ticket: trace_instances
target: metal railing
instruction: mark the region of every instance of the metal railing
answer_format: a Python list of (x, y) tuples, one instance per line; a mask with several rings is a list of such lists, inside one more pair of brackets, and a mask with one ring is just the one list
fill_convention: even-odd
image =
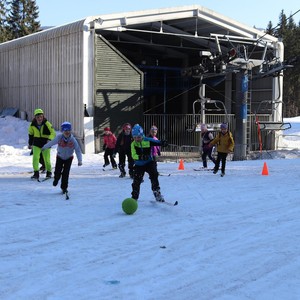
[[(162, 154), (164, 158), (176, 159), (177, 160), (181, 158), (188, 159), (199, 159), (201, 150), (201, 133), (194, 130), (196, 126), (201, 120), (201, 116), (192, 114), (144, 114), (144, 130), (146, 135), (152, 125), (156, 125), (158, 128), (158, 139), (165, 139), (169, 142), (169, 146), (163, 149)], [(257, 127), (255, 121), (255, 115), (253, 114), (248, 115), (248, 123), (250, 127), (250, 131), (251, 135), (247, 147), (247, 151), (258, 151), (260, 147), (259, 143)], [(274, 139), (274, 132), (268, 131), (262, 131), (261, 133), (263, 148), (265, 150), (273, 150), (275, 146)], [(205, 116), (206, 124), (221, 124), (224, 120), (224, 114), (206, 114)], [(230, 114), (225, 117), (229, 120), (229, 129), (235, 137), (235, 114)], [(260, 120), (268, 121), (270, 119), (270, 115), (259, 115)]]

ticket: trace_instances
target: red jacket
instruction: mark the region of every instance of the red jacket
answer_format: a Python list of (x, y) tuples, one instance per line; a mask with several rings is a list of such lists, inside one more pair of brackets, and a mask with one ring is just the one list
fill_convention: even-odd
[(117, 142), (116, 136), (111, 132), (108, 133), (110, 134), (104, 135), (103, 139), (104, 141), (104, 145), (106, 145), (106, 147), (110, 149), (114, 149), (116, 145), (116, 140)]

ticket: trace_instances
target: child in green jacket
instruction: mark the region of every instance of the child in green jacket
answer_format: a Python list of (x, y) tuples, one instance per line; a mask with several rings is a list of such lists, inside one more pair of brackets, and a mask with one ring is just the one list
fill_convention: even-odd
[(162, 141), (153, 139), (154, 138), (145, 137), (143, 129), (138, 123), (132, 129), (132, 135), (134, 140), (131, 144), (131, 151), (132, 157), (134, 161), (134, 170), (132, 188), (132, 198), (138, 201), (140, 190), (140, 184), (142, 183), (145, 172), (149, 173), (149, 178), (151, 182), (151, 188), (155, 197), (156, 201), (164, 202), (164, 198), (160, 191), (160, 187), (158, 179), (158, 175), (157, 166), (155, 162), (151, 153), (151, 147), (156, 146), (162, 146), (164, 147), (168, 145), (166, 141)]

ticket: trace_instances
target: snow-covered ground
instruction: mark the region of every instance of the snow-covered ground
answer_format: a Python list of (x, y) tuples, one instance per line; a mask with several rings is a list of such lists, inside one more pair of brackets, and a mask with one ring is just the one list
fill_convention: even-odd
[[(119, 171), (102, 171), (103, 154), (83, 155), (83, 166), (78, 168), (76, 157), (71, 170), (69, 186), (70, 200), (66, 201), (58, 186), (54, 188), (50, 180), (41, 183), (30, 181), (31, 157), (27, 148), (27, 134), (28, 122), (11, 117), (0, 118), (0, 186), (1, 190), (0, 211), (0, 300), (69, 300), (79, 299), (174, 300), (215, 299), (222, 300), (265, 299), (292, 300), (300, 299), (300, 198), (299, 194), (300, 160), (293, 151), (291, 160), (288, 151), (276, 156), (284, 159), (245, 161), (227, 161), (226, 176), (222, 178), (207, 171), (196, 172), (192, 169), (200, 167), (200, 162), (184, 163), (185, 170), (178, 170), (178, 163), (158, 163), (159, 172), (172, 176), (160, 176), (161, 189), (167, 200), (172, 201), (179, 200), (179, 205), (173, 207), (149, 201), (154, 200), (147, 175), (142, 185), (138, 209), (134, 215), (125, 215), (121, 208), (122, 201), (131, 195), (131, 179), (118, 177)], [(286, 144), (292, 143), (300, 133), (300, 118), (294, 118), (290, 132), (294, 137), (285, 137)], [(264, 162), (268, 165), (269, 176), (261, 175)], [(54, 166), (56, 149), (52, 149), (52, 161)]]

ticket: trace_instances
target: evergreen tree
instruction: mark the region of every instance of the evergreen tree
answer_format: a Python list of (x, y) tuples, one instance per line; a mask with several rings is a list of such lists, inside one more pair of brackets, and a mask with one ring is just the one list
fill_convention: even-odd
[(274, 35), (274, 30), (273, 25), (271, 21), (269, 21), (269, 22), (266, 29), (266, 33), (272, 35)]
[(10, 35), (10, 39), (18, 38), (36, 32), (40, 30), (40, 24), (37, 20), (39, 12), (38, 11), (38, 7), (35, 0), (12, 0), (11, 3), (10, 13), (8, 19), (9, 29)]
[(5, 0), (1, 0), (0, 3), (0, 43), (1, 43), (7, 40), (7, 5), (7, 1)]
[[(284, 117), (291, 117), (298, 116), (300, 113), (300, 47), (300, 22), (297, 27), (295, 23), (292, 14), (288, 19), (286, 16), (283, 10), (282, 10), (279, 16), (279, 21), (278, 25), (273, 29), (270, 21), (266, 30), (270, 34), (282, 40), (284, 46), (284, 50), (285, 64), (293, 65), (295, 67), (286, 69), (283, 73), (284, 74), (283, 81), (283, 92), (282, 94), (284, 106)], [(298, 57), (298, 63), (296, 59), (294, 59)]]
[(37, 20), (39, 16), (39, 12), (38, 7), (35, 0), (28, 0), (27, 11), (27, 21), (26, 25), (28, 34), (30, 34), (41, 30), (41, 27), (39, 21), (37, 21)]

